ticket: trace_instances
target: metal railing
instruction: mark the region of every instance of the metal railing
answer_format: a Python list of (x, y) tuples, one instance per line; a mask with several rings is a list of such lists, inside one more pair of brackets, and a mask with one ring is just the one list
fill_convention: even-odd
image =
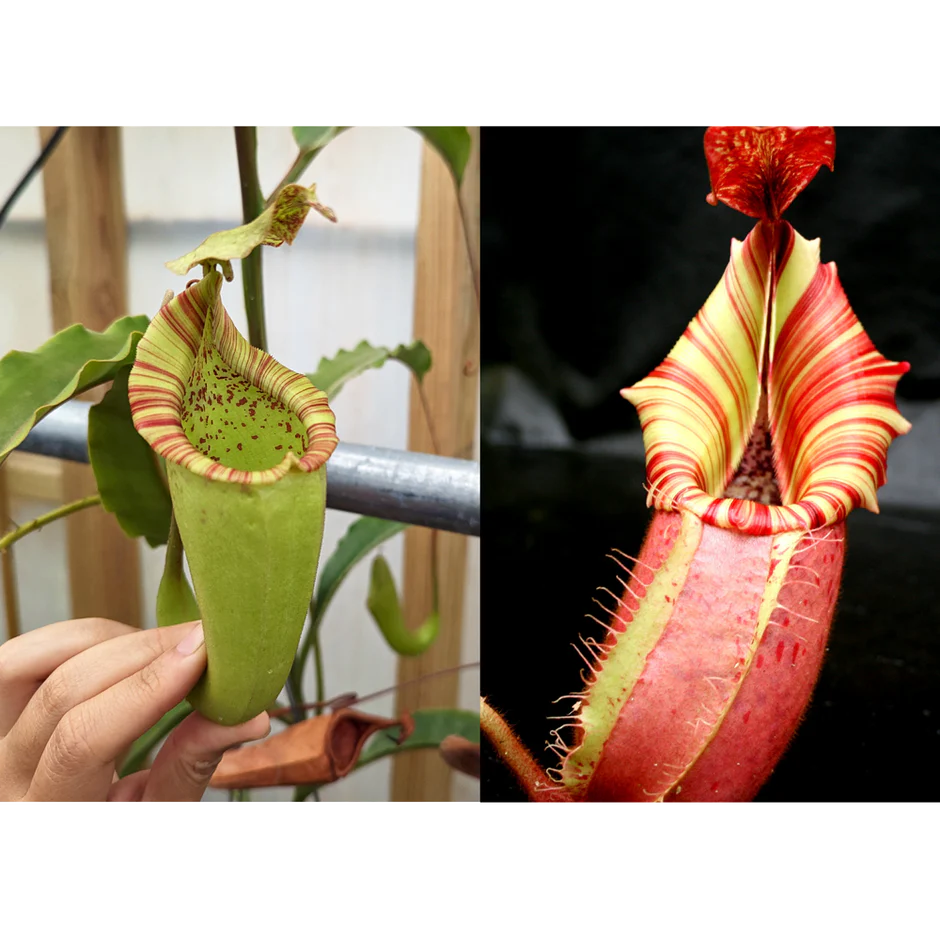
[[(477, 462), (370, 446), (339, 443), (328, 464), (327, 507), (475, 536), (480, 535), (480, 468)], [(27, 452), (88, 463), (87, 428), (90, 403), (73, 400), (65, 403), (49, 414), (31, 431), (19, 449)]]

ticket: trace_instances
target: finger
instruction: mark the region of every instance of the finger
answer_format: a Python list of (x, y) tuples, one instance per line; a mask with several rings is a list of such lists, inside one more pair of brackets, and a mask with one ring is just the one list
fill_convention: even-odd
[(193, 628), (193, 623), (158, 629), (141, 631), (107, 640), (81, 652), (57, 668), (42, 684), (27, 704), (2, 744), (6, 787), (19, 783), (25, 792), (46, 747), (59, 722), (71, 709), (101, 693), (142, 669), (167, 650), (175, 647)]
[(8, 733), (28, 702), (45, 679), (63, 663), (87, 649), (112, 638), (140, 632), (137, 628), (102, 618), (86, 618), (55, 623), (19, 636), (0, 645), (0, 740)]
[(159, 656), (141, 669), (92, 698), (78, 704), (62, 717), (45, 748), (26, 796), (30, 800), (103, 800), (109, 792), (114, 763), (119, 754), (189, 692), (205, 669), (206, 658), (202, 627), (200, 623), (176, 646)]
[(149, 777), (150, 769), (144, 769), (119, 780), (113, 783), (108, 794), (107, 800), (115, 802), (135, 802), (140, 801)]
[(240, 725), (228, 727), (217, 724), (195, 712), (175, 729), (157, 755), (151, 768), (150, 777), (142, 798), (145, 801), (197, 801), (201, 799), (210, 780), (225, 751), (233, 746), (266, 737), (270, 730), (270, 720), (266, 712)]

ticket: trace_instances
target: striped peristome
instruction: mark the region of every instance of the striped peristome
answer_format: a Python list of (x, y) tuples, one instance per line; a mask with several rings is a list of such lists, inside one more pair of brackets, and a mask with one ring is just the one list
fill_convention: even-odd
[[(214, 271), (162, 306), (138, 346), (136, 361), (129, 380), (129, 398), (135, 427), (158, 455), (210, 480), (250, 484), (274, 483), (294, 468), (308, 473), (322, 466), (336, 447), (335, 419), (325, 393), (315, 388), (305, 376), (289, 370), (266, 353), (250, 345), (236, 329), (220, 300), (222, 276)], [(199, 439), (191, 440), (183, 426), (194, 405), (191, 381), (210, 355), (224, 366), (240, 389), (250, 389), (260, 407), (246, 410), (246, 421), (262, 421), (272, 410), (296, 419), (299, 426), (294, 436), (304, 444), (268, 461), (275, 465), (248, 469), (235, 467), (221, 454), (212, 454), (210, 445), (200, 448)], [(238, 401), (210, 403), (205, 410), (222, 414), (226, 405), (242, 404)], [(204, 410), (197, 400), (194, 407)]]
[[(732, 241), (731, 259), (723, 279), (663, 363), (648, 376), (621, 394), (637, 407), (644, 433), (651, 505), (663, 510), (687, 510), (709, 524), (756, 536), (811, 529), (843, 520), (858, 505), (877, 512), (876, 491), (886, 480), (886, 450), (893, 439), (911, 428), (895, 406), (895, 386), (909, 365), (888, 361), (877, 352), (849, 305), (832, 264), (819, 264), (819, 240), (805, 241), (787, 222), (759, 222), (743, 242)], [(776, 476), (779, 482), (782, 506), (722, 496), (752, 435), (762, 396), (766, 393)]]

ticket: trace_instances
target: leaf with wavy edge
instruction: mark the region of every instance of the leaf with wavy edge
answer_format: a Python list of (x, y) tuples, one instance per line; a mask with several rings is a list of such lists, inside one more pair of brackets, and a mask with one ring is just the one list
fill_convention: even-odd
[(326, 393), (331, 401), (347, 381), (373, 368), (379, 368), (390, 359), (398, 360), (408, 367), (420, 383), (431, 366), (431, 355), (424, 343), (418, 340), (408, 345), (401, 344), (393, 350), (384, 346), (373, 346), (363, 339), (353, 350), (340, 349), (332, 358), (322, 357), (315, 371), (307, 375), (311, 382)]
[(411, 370), (419, 384), (432, 366), (432, 358), (430, 350), (421, 340), (417, 340), (407, 345), (401, 344), (389, 352), (389, 358), (399, 361)]
[(20, 444), (43, 416), (65, 401), (113, 378), (120, 368), (132, 362), (138, 342), (150, 322), (147, 316), (129, 316), (115, 320), (104, 332), (93, 332), (77, 324), (62, 330), (33, 352), (12, 351), (0, 360), (0, 399), (4, 403), (0, 414), (0, 463)]
[(256, 247), (263, 245), (278, 247), (284, 243), (291, 244), (312, 207), (331, 222), (336, 222), (336, 217), (332, 210), (317, 201), (315, 184), (309, 188), (296, 184), (288, 184), (281, 189), (273, 203), (252, 221), (236, 228), (212, 234), (190, 253), (165, 264), (174, 274), (183, 275), (199, 264), (222, 264), (226, 280), (232, 280), (230, 260), (246, 258)]
[[(786, 223), (778, 223), (780, 245), (774, 253), (775, 226), (760, 222), (742, 243), (734, 242), (726, 275), (665, 361), (649, 376), (621, 394), (637, 407), (643, 429), (650, 489), (649, 504), (661, 509), (686, 509), (711, 524), (756, 535), (811, 528), (839, 521), (856, 505), (876, 511), (875, 491), (885, 480), (887, 446), (911, 427), (895, 409), (894, 387), (909, 365), (886, 361), (875, 349), (851, 310), (837, 278), (834, 264), (819, 265), (819, 241), (807, 242)], [(784, 505), (777, 506), (744, 499), (721, 498), (751, 438), (764, 386), (768, 395), (775, 467)], [(761, 375), (768, 318), (771, 323), (768, 376)]]

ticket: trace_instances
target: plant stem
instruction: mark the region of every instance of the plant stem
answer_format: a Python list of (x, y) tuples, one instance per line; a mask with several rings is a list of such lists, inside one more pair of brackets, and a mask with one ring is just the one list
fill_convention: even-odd
[(317, 615), (316, 604), (311, 596), (310, 601), (310, 627), (297, 655), (287, 685), (288, 691), (294, 711), (294, 721), (300, 721), (304, 718), (303, 697), (301, 693), (303, 686), (303, 669), (312, 648), (313, 651), (313, 665), (316, 675), (317, 714), (322, 715), (325, 696), (326, 681), (323, 674), (323, 652), (320, 647), (320, 619)]
[(42, 149), (38, 157), (26, 172), (0, 209), (0, 228), (2, 226), (14, 206), (31, 181), (52, 155), (64, 135), (68, 131), (69, 127), (58, 127)]
[(317, 628), (317, 619), (314, 610), (314, 602), (312, 598), (310, 603), (311, 619), (311, 625), (301, 644), (300, 650), (295, 662), (291, 677), (294, 682), (294, 689), (299, 692), (301, 689), (302, 671), (311, 647), (314, 632)]
[(294, 715), (296, 710), (293, 705), (284, 706), (280, 701), (276, 701), (274, 708), (268, 710), (269, 718), (280, 721), (285, 725), (289, 726), (295, 723), (295, 719)]
[(121, 766), (119, 776), (124, 777), (144, 768), (154, 747), (189, 715), (193, 712), (192, 706), (184, 700), (161, 717), (149, 730), (145, 732), (136, 740), (127, 753)]
[(295, 689), (294, 685), (290, 680), (290, 675), (289, 680), (286, 685), (286, 691), (288, 696), (291, 719), (291, 723), (301, 720), (304, 715), (300, 707), (300, 701), (302, 697), (302, 693), (299, 689)]
[[(301, 704), (303, 700), (302, 689), (303, 669), (312, 648), (314, 655), (316, 694), (317, 703), (323, 703), (325, 696), (325, 682), (319, 632), (320, 620), (312, 597), (309, 606), (311, 620), (310, 627), (304, 637), (293, 667), (289, 676), (287, 686), (295, 721), (303, 720), (303, 708)], [(322, 704), (316, 706), (316, 715), (322, 714)]]
[(473, 281), (476, 303), (476, 314), (480, 315), (481, 296), (480, 277), (480, 267), (479, 248), (472, 238), (468, 222), (467, 211), (464, 200), (458, 190), (458, 202), (461, 220)]
[[(10, 640), (21, 633), (21, 623), (18, 599), (18, 588), (13, 551), (7, 551), (0, 554), (0, 568), (2, 568), (2, 578), (7, 635)], [(4, 525), (8, 518), (15, 526), (15, 522), (9, 515), (10, 500), (7, 486), (8, 474), (6, 469), (0, 465), (0, 509), (2, 509)]]
[(415, 377), (416, 387), (425, 417), (426, 423), (434, 454), (441, 455), (441, 450), (435, 427), (430, 405), (422, 381)]
[(320, 146), (301, 147), (290, 168), (272, 191), (265, 202), (265, 209), (273, 204), (278, 193), (284, 186), (297, 182), (312, 162), (330, 141), (334, 140), (338, 135), (348, 128), (344, 127), (322, 128), (322, 130), (327, 131), (326, 138)]
[(301, 802), (306, 801), (309, 796), (312, 794), (316, 802), (320, 802), (318, 787), (314, 786), (296, 786), (292, 800), (293, 802)]
[[(434, 453), (440, 455), (441, 451), (439, 440), (437, 436), (431, 407), (422, 381), (415, 376), (414, 379), (424, 414), (427, 428), (431, 441)], [(439, 578), (438, 555), (438, 529), (430, 529), (430, 543), (433, 611), (439, 612)]]
[(7, 638), (11, 639), (19, 635), (21, 631), (21, 621), (19, 612), (18, 593), (14, 559), (13, 553), (8, 551), (1, 554), (0, 561), (2, 568), (2, 578), (4, 597), (4, 609), (7, 627)]
[[(322, 652), (320, 638), (319, 621), (315, 625), (312, 621), (311, 627), (312, 639), (312, 647), (314, 659), (315, 671), (315, 692), (317, 701), (322, 702), (325, 697), (325, 684)], [(323, 707), (318, 705), (315, 711), (315, 715), (321, 715), (323, 711)]]
[[(235, 127), (235, 134), (244, 222), (249, 223), (264, 211), (264, 201), (259, 180), (257, 162), (257, 127)], [(263, 350), (267, 349), (263, 291), (263, 275), (261, 246), (257, 246), (241, 263), (246, 314), (248, 325), (248, 337), (251, 345)]]
[[(364, 702), (397, 692), (403, 688), (469, 668), (477, 668), (481, 665), (479, 661), (473, 661), (422, 675), (398, 684), (361, 696), (351, 693), (334, 697), (328, 700), (306, 703), (300, 703), (298, 707), (304, 712), (316, 709), (321, 713), (323, 709), (328, 707), (335, 710), (340, 707), (348, 707), (357, 706)], [(287, 722), (288, 717), (287, 713), (291, 710), (291, 706), (282, 706), (276, 702), (276, 707), (267, 711), (271, 718)]]
[(30, 533), (39, 529), (47, 524), (81, 510), (102, 503), (100, 494), (95, 494), (64, 505), (48, 513), (33, 519), (0, 538), (0, 552), (4, 552), (13, 544)]
[(273, 203), (278, 192), (286, 185), (296, 182), (305, 171), (322, 148), (299, 152), (293, 163), (285, 175), (277, 185), (264, 203), (264, 208), (268, 208)]

